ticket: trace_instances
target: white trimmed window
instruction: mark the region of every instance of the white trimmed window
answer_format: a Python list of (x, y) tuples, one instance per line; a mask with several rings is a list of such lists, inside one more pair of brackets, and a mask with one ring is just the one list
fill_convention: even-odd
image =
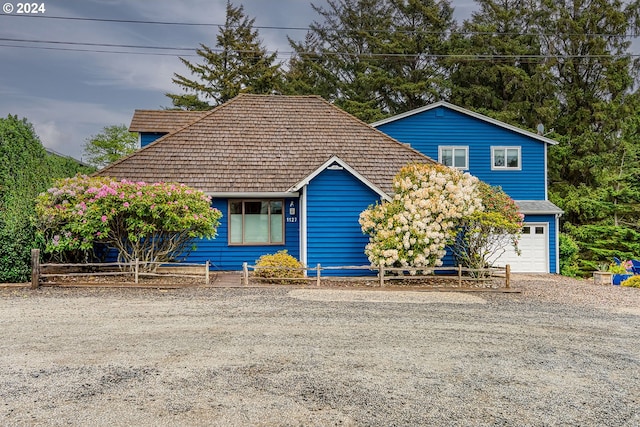
[(468, 155), (468, 147), (464, 146), (439, 146), (439, 162), (443, 165), (465, 170), (469, 168)]
[(497, 170), (521, 170), (521, 147), (491, 147), (492, 169)]
[(229, 200), (229, 245), (265, 245), (284, 244), (284, 221), (283, 200)]

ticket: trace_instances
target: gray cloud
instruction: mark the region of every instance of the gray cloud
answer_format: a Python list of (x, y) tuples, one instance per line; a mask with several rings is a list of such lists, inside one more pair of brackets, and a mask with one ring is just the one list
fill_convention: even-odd
[[(15, 114), (31, 121), (45, 146), (65, 154), (80, 158), (86, 138), (101, 131), (103, 127), (115, 124), (128, 124), (135, 108), (156, 109), (170, 104), (164, 93), (180, 90), (170, 82), (174, 72), (185, 73), (185, 69), (178, 59), (178, 55), (192, 53), (188, 51), (178, 52), (171, 56), (93, 52), (97, 50), (144, 51), (131, 48), (111, 48), (0, 41), (0, 45), (13, 45), (22, 47), (0, 46), (0, 77), (0, 116)], [(218, 30), (216, 26), (184, 26), (76, 21), (0, 15), (0, 38), (131, 45), (197, 48), (200, 42), (213, 47)], [(52, 16), (223, 24), (225, 17), (226, 0), (192, 0), (185, 2), (170, 0), (139, 1), (123, 0), (53, 0), (46, 3), (46, 16)], [(246, 15), (256, 18), (255, 26), (288, 27), (306, 27), (317, 17), (311, 6), (311, 1), (299, 0), (243, 0), (233, 4), (244, 4)], [(260, 29), (260, 36), (269, 50), (290, 51), (286, 36), (302, 40), (305, 32), (279, 29)], [(89, 50), (85, 52), (27, 48), (26, 46), (69, 48)], [(465, 8), (473, 3), (463, 0), (456, 0)], [(313, 0), (314, 4), (324, 4), (324, 0)]]

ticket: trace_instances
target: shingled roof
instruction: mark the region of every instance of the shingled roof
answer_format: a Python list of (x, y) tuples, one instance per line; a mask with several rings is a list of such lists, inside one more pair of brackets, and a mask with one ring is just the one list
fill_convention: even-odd
[(393, 194), (392, 180), (402, 166), (412, 162), (434, 162), (428, 157), (382, 133), (317, 96), (252, 95), (243, 94), (197, 118), (192, 122), (98, 172), (98, 175), (148, 182), (163, 181), (177, 181), (209, 193), (253, 193), (286, 192), (306, 178), (334, 156), (340, 159), (373, 184), (389, 195)]
[(195, 111), (173, 110), (135, 110), (129, 129), (132, 132), (152, 132), (169, 133), (179, 129), (209, 113), (209, 111)]

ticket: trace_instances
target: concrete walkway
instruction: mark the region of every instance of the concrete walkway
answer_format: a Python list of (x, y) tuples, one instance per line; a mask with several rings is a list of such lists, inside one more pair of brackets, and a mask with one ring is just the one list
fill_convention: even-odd
[(215, 272), (211, 277), (209, 286), (218, 287), (242, 287), (242, 274), (239, 272)]

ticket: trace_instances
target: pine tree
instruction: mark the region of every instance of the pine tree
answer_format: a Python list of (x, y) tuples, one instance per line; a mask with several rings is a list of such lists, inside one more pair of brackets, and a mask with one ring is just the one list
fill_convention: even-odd
[(225, 25), (219, 28), (216, 47), (212, 48), (203, 44), (195, 51), (202, 59), (202, 63), (193, 63), (183, 58), (179, 58), (195, 79), (191, 79), (175, 72), (172, 81), (186, 91), (182, 94), (167, 94), (175, 107), (190, 110), (206, 110), (223, 103), (242, 93), (267, 94), (281, 89), (282, 81), (280, 64), (276, 63), (277, 53), (268, 53), (261, 43), (258, 32), (253, 29), (255, 18), (250, 19), (245, 15), (243, 5), (236, 7), (227, 1)]
[(389, 78), (382, 91), (385, 108), (391, 114), (397, 114), (414, 109), (444, 98), (447, 86), (448, 73), (444, 59), (450, 49), (449, 38), (456, 25), (453, 15), (453, 9), (449, 1), (419, 0), (390, 0), (393, 7), (393, 24), (390, 34), (390, 41), (385, 47), (385, 53), (390, 55), (385, 61), (383, 67)]
[(452, 9), (448, 1), (418, 0), (329, 0), (326, 8), (312, 6), (322, 19), (321, 23), (315, 22), (310, 25), (310, 30), (303, 42), (289, 41), (296, 53), (290, 64), (287, 79), (289, 92), (317, 93), (363, 120), (371, 122), (387, 115), (392, 115), (422, 106), (441, 97), (445, 74), (438, 58), (444, 51), (446, 38), (454, 25)]
[(535, 9), (529, 0), (477, 0), (481, 10), (473, 13), (471, 19), (464, 22), (461, 32), (452, 39), (451, 80), (451, 101), (458, 105), (484, 113), (504, 121), (526, 128), (535, 129), (538, 123), (549, 123), (556, 117), (557, 107), (550, 75), (542, 60), (540, 41), (533, 27), (535, 20)]

